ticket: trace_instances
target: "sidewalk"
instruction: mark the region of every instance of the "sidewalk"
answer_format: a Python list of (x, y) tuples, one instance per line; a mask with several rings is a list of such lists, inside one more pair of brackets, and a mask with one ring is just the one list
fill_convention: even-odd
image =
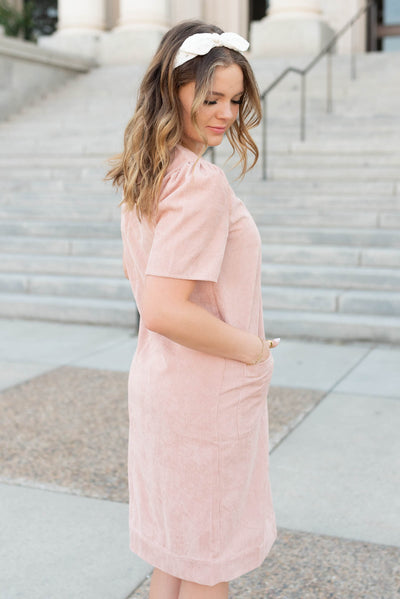
[[(128, 544), (128, 495), (126, 475), (127, 431), (127, 379), (136, 339), (130, 332), (120, 328), (0, 319), (0, 416), (3, 424), (0, 435), (0, 518), (0, 599), (147, 599), (151, 567), (130, 552)], [(231, 598), (272, 599), (394, 599), (400, 592), (400, 347), (367, 343), (335, 344), (284, 339), (274, 351), (275, 367), (269, 399), (271, 454), (271, 480), (279, 537), (263, 566), (231, 583)]]

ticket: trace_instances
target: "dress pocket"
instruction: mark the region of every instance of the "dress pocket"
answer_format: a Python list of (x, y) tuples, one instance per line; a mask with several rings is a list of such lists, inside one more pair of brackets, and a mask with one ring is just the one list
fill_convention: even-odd
[(271, 351), (267, 359), (252, 365), (244, 364), (244, 373), (246, 377), (258, 377), (263, 376), (270, 371), (270, 368), (274, 361), (272, 353)]
[(238, 408), (238, 432), (240, 436), (254, 433), (263, 421), (265, 415), (267, 419), (267, 397), (272, 376), (274, 364), (272, 353), (267, 359), (255, 365), (245, 365), (245, 385), (242, 391), (242, 395), (239, 401)]

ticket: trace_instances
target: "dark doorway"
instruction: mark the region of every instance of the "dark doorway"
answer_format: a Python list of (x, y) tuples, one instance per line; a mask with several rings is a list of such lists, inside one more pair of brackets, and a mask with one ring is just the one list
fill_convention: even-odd
[(367, 51), (400, 51), (400, 4), (399, 0), (375, 0), (375, 4), (372, 10), (368, 10), (368, 28)]
[(43, 35), (49, 35), (55, 32), (57, 25), (58, 16), (57, 5), (58, 5), (57, 0), (24, 0), (24, 4), (32, 7), (31, 14), (31, 20), (32, 36), (34, 39)]
[(260, 20), (265, 17), (269, 2), (268, 0), (249, 0), (249, 19), (250, 23), (256, 20)]

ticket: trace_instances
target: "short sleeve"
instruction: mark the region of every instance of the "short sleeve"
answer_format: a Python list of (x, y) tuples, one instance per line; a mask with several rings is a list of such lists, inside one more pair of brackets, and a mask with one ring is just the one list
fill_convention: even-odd
[(220, 272), (229, 232), (230, 208), (229, 186), (220, 169), (203, 160), (194, 164), (190, 162), (183, 165), (168, 175), (161, 194), (152, 245), (146, 269), (146, 274), (177, 278), (210, 281), (216, 282)]

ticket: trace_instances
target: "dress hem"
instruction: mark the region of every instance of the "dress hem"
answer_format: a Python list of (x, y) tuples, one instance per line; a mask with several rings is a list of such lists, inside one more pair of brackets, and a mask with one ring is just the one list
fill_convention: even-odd
[(265, 559), (277, 538), (277, 530), (275, 524), (269, 532), (268, 539), (262, 546), (252, 549), (231, 559), (221, 562), (217, 560), (199, 560), (176, 555), (169, 552), (160, 546), (156, 547), (135, 530), (130, 530), (130, 549), (139, 557), (153, 566), (175, 577), (202, 585), (213, 586), (221, 582), (228, 582), (259, 567)]

